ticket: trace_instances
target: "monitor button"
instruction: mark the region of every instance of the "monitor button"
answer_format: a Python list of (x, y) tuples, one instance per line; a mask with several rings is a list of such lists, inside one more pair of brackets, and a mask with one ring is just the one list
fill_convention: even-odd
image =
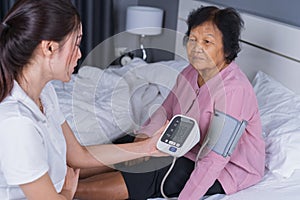
[(177, 150), (177, 148), (175, 147), (169, 147), (169, 151), (174, 152), (178, 151)]

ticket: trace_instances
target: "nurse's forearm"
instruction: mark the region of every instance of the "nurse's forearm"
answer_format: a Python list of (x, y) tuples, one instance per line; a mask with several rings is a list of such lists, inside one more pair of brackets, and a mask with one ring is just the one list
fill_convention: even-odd
[[(165, 156), (165, 154), (161, 152), (156, 148), (156, 144), (162, 132), (166, 127), (168, 122), (162, 127), (151, 137), (141, 141), (130, 143), (120, 144), (114, 145), (116, 144), (104, 144), (88, 146), (84, 147), (85, 146), (80, 146), (80, 148), (74, 148), (68, 152), (68, 164), (75, 168), (89, 168), (103, 166), (109, 166), (118, 163), (139, 158), (147, 156), (157, 156), (155, 157)], [(73, 146), (70, 143), (69, 146)]]
[(114, 145), (112, 144), (107, 144), (88, 146), (86, 148), (90, 155), (92, 156), (91, 161), (91, 162), (89, 166), (90, 168), (92, 164), (94, 166), (104, 165), (109, 166), (117, 163), (147, 156), (151, 156), (155, 149), (149, 149), (144, 141), (140, 141), (140, 142), (131, 143)]

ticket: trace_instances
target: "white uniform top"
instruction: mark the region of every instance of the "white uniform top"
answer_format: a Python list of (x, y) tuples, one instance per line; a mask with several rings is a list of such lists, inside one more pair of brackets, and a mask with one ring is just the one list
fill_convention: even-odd
[(28, 97), (15, 80), (11, 95), (7, 96), (0, 104), (0, 200), (13, 199), (26, 199), (21, 189), (18, 185), (28, 183), (38, 179), (47, 172), (49, 175), (57, 191), (60, 192), (64, 183), (66, 172), (66, 144), (64, 136), (62, 132), (61, 125), (65, 120), (64, 116), (60, 110), (56, 94), (50, 82), (46, 85), (41, 94), (41, 98), (44, 108), (44, 115), (39, 109), (32, 99)]

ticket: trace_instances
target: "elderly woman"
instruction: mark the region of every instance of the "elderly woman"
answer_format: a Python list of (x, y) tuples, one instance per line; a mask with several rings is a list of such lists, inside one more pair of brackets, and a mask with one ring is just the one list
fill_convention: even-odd
[[(179, 199), (199, 199), (203, 196), (220, 193), (231, 194), (255, 184), (261, 179), (264, 173), (265, 146), (262, 136), (262, 130), (256, 97), (252, 87), (247, 78), (234, 61), (240, 49), (239, 44), (240, 34), (243, 22), (238, 13), (232, 8), (220, 9), (216, 7), (202, 7), (190, 13), (187, 21), (188, 25), (188, 30), (186, 34), (186, 44), (188, 56), (190, 63), (180, 74), (172, 91), (161, 106), (138, 132), (149, 135), (162, 126), (165, 121), (170, 119), (177, 114), (183, 114), (193, 118), (198, 122), (201, 135), (201, 141), (185, 155), (177, 160), (171, 172), (167, 177), (161, 191), (160, 187), (163, 179), (168, 170), (169, 166), (153, 171), (144, 173), (114, 172), (101, 175), (97, 179), (81, 181), (78, 186), (76, 195), (83, 198), (88, 197), (98, 199), (146, 199), (150, 197), (161, 197), (163, 193), (170, 197), (179, 196)], [(247, 125), (237, 143), (234, 150), (229, 154), (223, 155), (214, 149), (204, 148), (206, 135), (217, 130), (209, 128), (216, 110), (238, 121), (247, 121)], [(198, 157), (199, 149), (206, 149), (201, 153)], [(223, 131), (228, 135), (231, 131)]]

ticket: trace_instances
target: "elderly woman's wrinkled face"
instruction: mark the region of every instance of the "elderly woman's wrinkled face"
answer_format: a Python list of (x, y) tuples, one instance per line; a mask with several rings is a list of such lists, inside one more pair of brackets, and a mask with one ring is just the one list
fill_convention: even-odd
[(223, 47), (222, 33), (220, 31), (212, 22), (206, 22), (192, 29), (188, 38), (187, 47), (187, 51), (188, 57), (190, 62), (193, 66), (200, 74), (211, 71), (219, 71), (223, 69), (227, 65), (226, 62)]

